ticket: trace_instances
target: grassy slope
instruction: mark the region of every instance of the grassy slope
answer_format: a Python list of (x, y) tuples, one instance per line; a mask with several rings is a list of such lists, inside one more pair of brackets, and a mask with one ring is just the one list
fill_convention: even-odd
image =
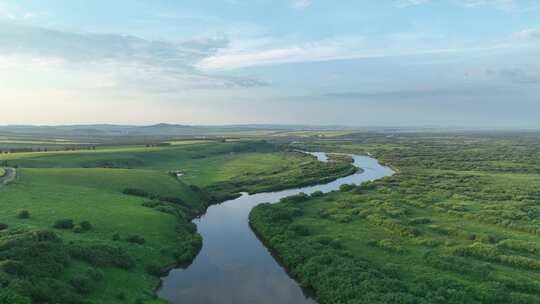
[[(9, 225), (11, 231), (21, 230), (51, 229), (58, 233), (66, 243), (74, 242), (79, 245), (106, 244), (123, 248), (136, 259), (136, 269), (124, 270), (116, 268), (104, 268), (105, 280), (93, 284), (91, 293), (87, 297), (98, 303), (118, 303), (117, 295), (123, 291), (126, 295), (126, 302), (132, 302), (139, 298), (149, 299), (159, 279), (146, 273), (145, 268), (149, 265), (168, 265), (176, 261), (172, 253), (185, 251), (186, 234), (193, 234), (183, 229), (180, 235), (176, 231), (179, 220), (174, 216), (141, 206), (146, 199), (122, 194), (125, 188), (134, 188), (169, 197), (180, 197), (191, 211), (199, 213), (204, 209), (205, 201), (186, 184), (195, 184), (202, 187), (235, 179), (248, 179), (253, 175), (262, 179), (275, 177), (274, 170), (280, 167), (279, 176), (292, 176), (297, 179), (302, 172), (298, 167), (318, 165), (313, 158), (297, 153), (254, 153), (242, 143), (226, 144), (203, 144), (160, 148), (136, 147), (89, 151), (7, 154), (0, 157), (8, 160), (9, 164), (19, 166), (17, 182), (0, 190), (2, 205), (0, 212), (0, 222)], [(79, 234), (64, 230), (52, 229), (53, 222), (63, 218), (70, 218), (76, 222), (89, 221), (95, 226), (93, 230)], [(88, 265), (80, 261), (73, 261), (64, 275), (66, 281), (78, 274), (84, 273)], [(112, 241), (112, 236), (117, 233), (124, 239), (130, 235), (138, 235), (147, 240), (142, 246), (123, 241)], [(186, 172), (186, 178), (179, 181), (166, 173), (170, 169), (180, 169)], [(18, 219), (17, 214), (22, 208), (31, 212), (30, 219)], [(84, 168), (104, 165), (117, 168)], [(126, 169), (116, 167), (131, 167)]]
[[(160, 250), (166, 248), (175, 248), (177, 236), (175, 230), (177, 220), (174, 216), (141, 206), (143, 199), (121, 194), (124, 187), (134, 184), (148, 185), (151, 189), (175, 194), (194, 203), (195, 196), (183, 186), (167, 175), (144, 171), (120, 172), (125, 170), (107, 169), (21, 169), (18, 182), (0, 191), (0, 200), (2, 204), (0, 218), (13, 229), (21, 228), (30, 230), (37, 229), (50, 229), (56, 220), (66, 218), (79, 222), (86, 220), (95, 225), (92, 231), (79, 234), (68, 231), (57, 231), (67, 241), (74, 241), (88, 243), (103, 243), (122, 246), (136, 259), (141, 261), (135, 270), (129, 271), (111, 268), (105, 271), (106, 279), (95, 288), (96, 292), (91, 297), (99, 300), (99, 303), (115, 303), (114, 297), (120, 290), (119, 286), (124, 286), (133, 300), (145, 293), (150, 293), (159, 280), (145, 273), (144, 268), (149, 261), (156, 261), (164, 266), (175, 261), (172, 257), (161, 254)], [(116, 232), (123, 237), (134, 235), (142, 236), (146, 241), (144, 245), (137, 245), (124, 242), (112, 242), (112, 237)], [(30, 210), (31, 218), (26, 220), (15, 218), (19, 209)]]
[[(517, 142), (503, 143), (498, 139), (466, 149), (452, 138), (446, 143), (428, 141), (424, 143), (438, 148), (426, 149), (416, 142), (410, 144), (383, 143), (360, 145), (327, 145), (327, 149), (375, 153), (383, 161), (398, 165), (400, 174), (351, 191), (334, 193), (302, 203), (289, 202), (255, 208), (251, 216), (253, 226), (269, 246), (273, 247), (293, 274), (306, 285), (315, 288), (322, 303), (539, 303), (540, 297), (539, 250), (535, 253), (516, 247), (505, 246), (505, 241), (519, 241), (533, 247), (540, 245), (540, 222), (537, 203), (540, 198), (540, 176), (531, 173), (530, 163), (534, 165), (538, 155), (518, 152), (500, 155), (498, 151), (506, 151)], [(523, 150), (535, 150), (536, 146), (530, 143)], [(513, 260), (503, 260), (500, 256), (511, 256)], [(480, 155), (489, 155), (486, 160), (476, 158)], [(449, 170), (448, 161), (452, 162), (453, 170)]]

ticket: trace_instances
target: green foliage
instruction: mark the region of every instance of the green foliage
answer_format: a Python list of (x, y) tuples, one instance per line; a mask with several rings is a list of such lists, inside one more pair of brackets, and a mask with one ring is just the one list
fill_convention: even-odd
[(13, 290), (8, 288), (0, 288), (0, 303), (7, 304), (30, 304), (32, 303), (30, 298), (21, 295), (17, 293)]
[(80, 226), (83, 230), (84, 231), (88, 231), (93, 229), (93, 225), (88, 221), (83, 221), (79, 224)]
[[(51, 274), (35, 284), (0, 271), (0, 284), (38, 303), (75, 303), (86, 299), (94, 303), (114, 304), (118, 302), (116, 296), (123, 291), (125, 303), (132, 303), (138, 299), (149, 299), (160, 279), (147, 275), (147, 265), (152, 265), (155, 270), (166, 265), (190, 263), (202, 247), (202, 240), (191, 220), (203, 213), (210, 204), (238, 196), (240, 191), (256, 192), (268, 189), (282, 189), (308, 183), (326, 182), (327, 174), (333, 179), (349, 173), (350, 166), (336, 163), (329, 165), (318, 162), (313, 157), (293, 152), (278, 152), (273, 144), (253, 142), (219, 143), (215, 142), (174, 146), (147, 147), (133, 146), (47, 152), (2, 154), (0, 159), (9, 158), (10, 166), (19, 166), (17, 183), (10, 185), (9, 191), (0, 191), (0, 222), (10, 226), (0, 237), (19, 231), (48, 229), (58, 221), (53, 239), (62, 240), (61, 250), (51, 250), (67, 255), (67, 263), (37, 262), (48, 267), (41, 272)], [(29, 270), (20, 259), (0, 256), (0, 261), (9, 272), (26, 276)], [(15, 217), (21, 209), (32, 211), (31, 219), (20, 221)], [(168, 174), (173, 169), (187, 173), (179, 179)], [(128, 243), (128, 239), (141, 244), (144, 239), (144, 245), (135, 246)], [(47, 239), (47, 233), (42, 233), (39, 238)], [(31, 295), (23, 292), (29, 290), (36, 290)], [(301, 177), (309, 174), (309, 182)]]
[(69, 249), (70, 255), (75, 258), (86, 262), (95, 267), (117, 267), (123, 269), (131, 269), (136, 266), (134, 259), (128, 254), (126, 250), (120, 247), (115, 247), (107, 245), (72, 245)]
[(19, 210), (17, 214), (17, 217), (20, 219), (26, 219), (30, 218), (30, 212), (27, 210)]
[[(540, 211), (538, 204), (540, 197), (540, 137), (537, 133), (525, 134), (413, 134), (361, 134), (347, 135), (347, 141), (315, 141), (297, 146), (305, 149), (354, 153), (370, 153), (384, 163), (393, 165), (397, 175), (357, 186), (344, 186), (340, 192), (311, 196), (300, 205), (284, 200), (274, 206), (262, 205), (255, 208), (250, 215), (251, 225), (263, 241), (272, 248), (288, 270), (305, 286), (314, 289), (320, 304), (342, 303), (540, 303)], [(297, 234), (292, 228), (299, 225), (310, 234)], [(299, 209), (296, 216), (290, 216), (289, 208)], [(331, 240), (339, 240), (339, 246), (329, 246)], [(367, 267), (353, 272), (363, 262)]]
[(54, 223), (53, 227), (57, 229), (73, 229), (75, 225), (73, 220), (71, 219), (59, 219)]
[(142, 237), (138, 235), (131, 235), (126, 238), (127, 243), (128, 242), (133, 243), (141, 245), (145, 243), (145, 239)]

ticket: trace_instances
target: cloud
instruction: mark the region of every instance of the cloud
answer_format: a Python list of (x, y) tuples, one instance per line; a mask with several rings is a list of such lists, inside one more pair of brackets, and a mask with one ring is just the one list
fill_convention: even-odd
[(304, 10), (308, 8), (312, 5), (312, 0), (293, 0), (293, 7), (296, 9), (300, 10)]
[(0, 2), (0, 20), (2, 19), (14, 21), (26, 21), (38, 18), (39, 17), (47, 15), (47, 13), (45, 12), (26, 11), (21, 9), (20, 7)]
[(408, 99), (435, 100), (449, 100), (453, 98), (473, 97), (482, 98), (490, 94), (498, 94), (503, 92), (503, 90), (490, 87), (465, 87), (461, 86), (456, 88), (434, 88), (410, 90), (380, 91), (357, 91), (335, 92), (326, 94), (323, 96), (331, 99), (346, 100), (369, 100), (373, 101), (382, 100), (403, 100)]
[(404, 8), (412, 6), (415, 6), (427, 3), (431, 1), (432, 0), (404, 0), (397, 3), (399, 4), (395, 5), (400, 8)]
[(529, 28), (531, 29), (526, 29), (516, 33), (514, 35), (516, 38), (521, 39), (527, 40), (530, 39), (540, 39), (540, 28)]
[(176, 42), (149, 40), (133, 36), (110, 34), (69, 32), (39, 27), (22, 25), (17, 23), (0, 21), (0, 57), (9, 58), (14, 62), (20, 62), (30, 59), (45, 62), (55, 61), (57, 70), (74, 70), (105, 71), (104, 74), (112, 75), (118, 78), (115, 82), (123, 85), (131, 84), (140, 88), (153, 86), (158, 91), (173, 89), (240, 87), (249, 87), (265, 85), (266, 84), (255, 79), (217, 75), (212, 75), (197, 70), (194, 65), (201, 60), (213, 55), (220, 49), (226, 47), (229, 43), (227, 39), (219, 38), (198, 39)]
[(488, 76), (496, 76), (512, 83), (521, 84), (532, 84), (536, 85), (540, 84), (540, 73), (536, 71), (530, 71), (520, 68), (504, 68), (500, 69), (489, 69), (485, 71)]
[[(505, 10), (514, 9), (518, 6), (515, 0), (454, 0), (453, 2), (463, 7), (468, 8), (476, 8), (490, 6), (499, 9)], [(426, 4), (430, 3), (434, 3), (437, 1), (429, 0), (403, 0), (398, 2), (396, 6), (400, 8), (404, 8)]]
[(258, 66), (293, 63), (330, 61), (409, 56), (447, 54), (490, 51), (507, 48), (517, 47), (516, 45), (503, 43), (494, 45), (478, 46), (470, 47), (465, 45), (449, 47), (443, 44), (437, 45), (431, 45), (423, 43), (417, 41), (417, 37), (406, 37), (402, 36), (379, 39), (375, 41), (362, 37), (350, 37), (326, 39), (302, 44), (280, 46), (280, 39), (266, 39), (266, 44), (262, 43), (258, 44), (242, 43), (240, 47), (233, 46), (218, 50), (216, 53), (203, 59), (197, 64), (198, 68), (205, 71), (234, 69)]

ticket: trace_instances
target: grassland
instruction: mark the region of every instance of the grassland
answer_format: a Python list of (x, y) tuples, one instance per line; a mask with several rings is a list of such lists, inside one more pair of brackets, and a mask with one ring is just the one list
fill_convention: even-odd
[[(330, 171), (335, 178), (351, 173), (351, 165), (346, 163), (323, 166), (312, 157), (298, 153), (280, 151), (276, 146), (263, 142), (238, 142), (229, 143), (206, 142), (169, 146), (98, 147), (94, 150), (59, 151), (1, 154), (0, 162), (18, 169), (17, 181), (0, 189), (1, 208), (0, 213), (0, 303), (155, 303), (154, 290), (165, 267), (169, 265), (189, 263), (200, 249), (201, 239), (190, 219), (203, 213), (208, 205), (241, 191), (257, 191), (270, 188), (285, 188), (304, 183), (306, 174), (311, 174), (310, 182), (324, 181)], [(168, 172), (181, 170), (185, 175), (179, 178)]]
[(359, 134), (350, 142), (309, 142), (302, 147), (322, 150), (371, 154), (398, 169), (400, 173), (382, 180), (354, 187), (344, 187), (343, 191), (312, 197), (306, 201), (287, 200), (275, 205), (262, 205), (254, 209), (251, 215), (252, 226), (294, 276), (305, 286), (315, 291), (321, 304), (332, 303), (540, 303), (540, 169), (540, 155), (539, 134), (411, 134), (395, 135)]

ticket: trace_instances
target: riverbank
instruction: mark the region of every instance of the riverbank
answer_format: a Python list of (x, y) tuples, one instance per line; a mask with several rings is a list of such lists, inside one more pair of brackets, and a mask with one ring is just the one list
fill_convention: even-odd
[(288, 271), (304, 286), (315, 290), (320, 304), (357, 302), (362, 303), (538, 303), (540, 298), (538, 246), (539, 226), (538, 216), (529, 210), (535, 210), (539, 196), (538, 139), (500, 136), (456, 135), (440, 136), (410, 134), (393, 137), (379, 136), (375, 138), (358, 134), (358, 143), (322, 143), (315, 145), (324, 150), (369, 151), (383, 162), (399, 166), (399, 174), (359, 186), (345, 187), (340, 191), (309, 198), (302, 202), (284, 201), (274, 205), (266, 204), (255, 208), (251, 214), (252, 225), (262, 239), (277, 255)]
[[(200, 303), (259, 303), (253, 297), (266, 301), (288, 304), (315, 303), (311, 298), (306, 298), (305, 293), (270, 254), (268, 250), (257, 238), (249, 226), (249, 214), (253, 207), (263, 202), (275, 202), (302, 192), (316, 194), (338, 190), (344, 184), (356, 184), (390, 174), (392, 170), (377, 171), (377, 161), (360, 155), (355, 157), (354, 167), (369, 167), (369, 170), (358, 172), (321, 185), (304, 187), (269, 193), (245, 194), (241, 197), (209, 208), (206, 215), (195, 221), (204, 241), (203, 249), (188, 269), (174, 269), (164, 280), (159, 295), (173, 303), (183, 303), (187, 302)], [(277, 291), (275, 286), (281, 286)], [(302, 199), (302, 194), (297, 198)]]
[(17, 173), (16, 169), (12, 168), (2, 168), (2, 171), (4, 172), (0, 172), (0, 186), (7, 185), (12, 182), (16, 179)]
[[(233, 143), (209, 143), (161, 148), (124, 148), (99, 149), (90, 152), (67, 151), (48, 154), (38, 153), (0, 155), (9, 158), (10, 165), (18, 166), (17, 181), (0, 191), (3, 207), (0, 211), (0, 222), (4, 228), (0, 234), (0, 241), (18, 240), (17, 250), (32, 252), (32, 246), (54, 246), (45, 252), (70, 260), (51, 273), (46, 271), (33, 272), (24, 267), (25, 275), (11, 274), (6, 281), (40, 282), (39, 286), (30, 284), (20, 296), (30, 300), (40, 290), (46, 291), (40, 301), (59, 303), (78, 303), (85, 299), (98, 303), (139, 302), (154, 303), (155, 289), (165, 265), (191, 262), (200, 250), (202, 240), (191, 220), (204, 214), (210, 202), (206, 186), (225, 181), (240, 182), (243, 189), (254, 189), (257, 184), (244, 184), (244, 181), (270, 179), (274, 182), (287, 181), (287, 185), (310, 172), (317, 172), (322, 165), (313, 158), (295, 153), (285, 153), (275, 149), (274, 145), (262, 142), (237, 142)], [(32, 265), (33, 255), (12, 255), (11, 261), (23, 265)], [(45, 259), (49, 255), (41, 254), (40, 267), (54, 267), (54, 259)], [(187, 174), (179, 179), (168, 174), (171, 168), (180, 168)], [(34, 237), (43, 233), (51, 239), (44, 240)], [(53, 292), (56, 286), (62, 286), (62, 293)], [(124, 261), (119, 268), (113, 261)], [(9, 288), (2, 291), (19, 293)]]

